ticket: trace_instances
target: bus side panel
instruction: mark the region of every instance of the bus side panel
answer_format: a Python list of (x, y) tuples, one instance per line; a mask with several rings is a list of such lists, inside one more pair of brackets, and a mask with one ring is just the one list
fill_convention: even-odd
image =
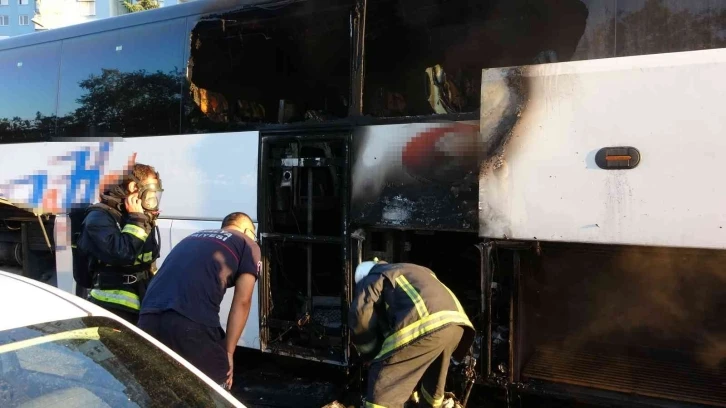
[(256, 221), (257, 215), (257, 172), (259, 133), (255, 131), (214, 134), (196, 134), (125, 139), (123, 143), (114, 144), (114, 153), (109, 162), (110, 167), (114, 169), (121, 168), (129, 157), (136, 153), (136, 162), (152, 165), (159, 171), (163, 184), (164, 191), (161, 202), (161, 217), (173, 219), (221, 220), (227, 214), (237, 211), (245, 212)]
[[(239, 341), (238, 346), (260, 350), (259, 303), (258, 284), (256, 281), (252, 297), (252, 302), (247, 322)], [(192, 233), (205, 229), (213, 229), (220, 228), (221, 221), (202, 221), (174, 220), (170, 236), (170, 248)], [(230, 288), (226, 292), (220, 307), (220, 319), (222, 327), (226, 329), (227, 321), (234, 293), (234, 288)], [(170, 250), (166, 250), (163, 256), (165, 259)], [(160, 268), (164, 263), (159, 263)], [(258, 226), (256, 222), (255, 226), (256, 230)]]
[(235, 132), (220, 134), (198, 134), (131, 138), (114, 141), (61, 142), (1, 145), (0, 152), (3, 157), (12, 157), (16, 160), (0, 160), (0, 195), (19, 206), (44, 213), (67, 214), (71, 208), (97, 201), (99, 190), (99, 184), (110, 180), (109, 175), (118, 173), (132, 160), (154, 166), (160, 174), (165, 191), (161, 203), (161, 218), (220, 219), (230, 212), (242, 211), (257, 219), (257, 172), (258, 132)]
[(161, 266), (164, 260), (170, 251), (172, 246), (171, 244), (172, 240), (172, 228), (175, 220), (165, 219), (157, 219), (157, 226), (159, 230), (160, 251), (160, 255), (156, 262), (158, 268)]
[[(723, 114), (722, 102), (726, 89), (723, 73), (726, 63), (726, 49), (711, 50), (550, 64), (520, 68), (483, 70), (481, 133), (487, 135), (500, 112), (489, 109), (490, 101), (522, 96), (515, 89), (502, 87), (502, 78), (517, 71), (527, 88), (526, 103), (504, 149), (492, 156), (480, 174), (480, 232), (481, 236), (578, 242), (686, 247), (726, 248), (726, 214), (723, 210), (726, 194), (719, 182), (720, 175), (726, 173), (726, 165), (720, 153), (726, 150), (726, 118)], [(609, 147), (635, 147), (642, 156), (637, 167), (627, 170), (604, 170), (595, 161), (598, 150)]]
[[(114, 141), (65, 142), (3, 145), (0, 150), (4, 157), (15, 157), (14, 164), (10, 160), (0, 161), (0, 173), (5, 177), (0, 182), (0, 194), (22, 208), (57, 215), (55, 232), (58, 287), (75, 294), (70, 243), (70, 219), (66, 214), (73, 208), (87, 205), (98, 200), (100, 183), (108, 182), (113, 174), (117, 174), (132, 160), (154, 166), (162, 179), (164, 191), (161, 202), (161, 218), (158, 222), (160, 232), (161, 256), (157, 263), (159, 267), (175, 243), (183, 237), (202, 228), (218, 228), (223, 217), (232, 212), (241, 211), (257, 220), (257, 188), (258, 132), (232, 133), (133, 138)], [(257, 295), (255, 291), (253, 307), (240, 346), (259, 348), (259, 337)], [(221, 318), (224, 327), (231, 302), (232, 291), (228, 291), (223, 304)]]

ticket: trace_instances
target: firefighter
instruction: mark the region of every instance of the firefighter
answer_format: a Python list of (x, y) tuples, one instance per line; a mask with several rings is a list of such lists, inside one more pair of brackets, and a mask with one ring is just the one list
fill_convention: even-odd
[(102, 193), (100, 202), (89, 207), (86, 212), (77, 246), (87, 257), (87, 269), (92, 285), (88, 300), (114, 313), (135, 325), (138, 320), (141, 301), (147, 286), (156, 269), (155, 261), (159, 256), (159, 248), (158, 229), (155, 225), (162, 189), (159, 175), (152, 166), (136, 163), (117, 185), (111, 186)]
[[(256, 241), (254, 222), (246, 213), (234, 212), (224, 218), (220, 228), (198, 231), (181, 240), (170, 252), (152, 283), (142, 304), (138, 327), (169, 347), (227, 390), (233, 385), (234, 353), (250, 313), (255, 285), (261, 270), (260, 248)], [(234, 287), (234, 293), (229, 310), (225, 333), (220, 324), (220, 306), (228, 288)]]
[(353, 343), (364, 361), (370, 362), (365, 407), (382, 408), (401, 408), (416, 391), (421, 406), (438, 407), (443, 405), (445, 384), (451, 356), (461, 361), (468, 351), (474, 339), (474, 328), (454, 294), (427, 268), (418, 265), (405, 263), (393, 264), (375, 260), (360, 263), (355, 272), (355, 293), (349, 315), (349, 324)]

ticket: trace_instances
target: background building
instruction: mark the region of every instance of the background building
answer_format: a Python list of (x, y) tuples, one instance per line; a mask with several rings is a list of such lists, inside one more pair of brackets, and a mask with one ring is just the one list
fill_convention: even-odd
[(0, 0), (0, 38), (6, 38), (12, 36), (34, 32), (35, 30), (32, 20), (36, 13), (36, 0)]
[(117, 16), (128, 12), (120, 0), (36, 0), (36, 12), (32, 20), (34, 24), (34, 30), (46, 30), (108, 17)]
[[(98, 19), (118, 16), (129, 12), (120, 0), (0, 0), (0, 39), (76, 24)], [(189, 0), (158, 0), (161, 7), (174, 5), (191, 1)]]

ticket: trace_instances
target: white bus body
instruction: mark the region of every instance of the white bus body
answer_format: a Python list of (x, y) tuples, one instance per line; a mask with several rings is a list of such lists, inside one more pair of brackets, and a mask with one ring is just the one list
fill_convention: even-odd
[[(353, 293), (352, 273), (358, 261), (376, 256), (391, 262), (412, 262), (431, 268), (459, 299), (480, 333), (472, 351), (474, 372), (452, 364), (458, 385), (469, 380), (459, 374), (476, 372), (476, 381), (519, 391), (680, 407), (688, 403), (726, 407), (726, 331), (720, 311), (725, 307), (726, 191), (719, 185), (726, 124), (720, 102), (726, 92), (726, 5), (708, 0), (671, 1), (591, 0), (448, 0), (358, 0), (251, 2), (201, 1), (5, 40), (0, 46), (0, 169), (0, 260), (22, 264), (23, 273), (75, 294), (70, 244), (70, 213), (98, 199), (99, 184), (133, 160), (156, 167), (163, 182), (160, 267), (173, 246), (194, 231), (217, 227), (228, 212), (244, 211), (256, 220), (264, 264), (240, 347), (348, 367), (357, 364), (345, 318)], [(232, 290), (221, 305), (220, 322), (225, 326)], [(34, 85), (32, 99), (24, 93), (26, 83)]]
[[(71, 293), (76, 293), (72, 270), (69, 220), (66, 212), (87, 193), (92, 197), (98, 197), (99, 185), (89, 186), (75, 170), (76, 162), (57, 160), (64, 156), (73, 157), (73, 153), (86, 150), (91, 154), (87, 169), (98, 180), (122, 171), (131, 158), (143, 163), (152, 163), (161, 174), (164, 190), (161, 217), (158, 221), (161, 238), (161, 254), (157, 264), (159, 268), (173, 246), (189, 234), (205, 228), (219, 228), (223, 216), (236, 210), (248, 213), (255, 219), (257, 212), (257, 176), (258, 132), (241, 132), (223, 135), (182, 135), (95, 142), (37, 143), (30, 152), (27, 145), (5, 145), (3, 151), (8, 157), (23, 158), (17, 161), (0, 161), (0, 174), (11, 175), (7, 181), (20, 180), (46, 171), (48, 183), (41, 191), (33, 190), (33, 186), (6, 184), (3, 190), (10, 202), (30, 206), (34, 194), (40, 195), (45, 208), (35, 208), (40, 214), (49, 209), (59, 215), (55, 220), (55, 237), (58, 287)], [(249, 319), (239, 345), (259, 349), (257, 295), (255, 292)], [(220, 316), (224, 326), (229, 311), (232, 291), (228, 291), (223, 303)], [(75, 176), (80, 187), (73, 195), (67, 195)], [(100, 154), (102, 147), (109, 146), (110, 150), (106, 156)], [(236, 142), (229, 146), (230, 137)], [(65, 197), (73, 197), (70, 202)]]
[[(507, 146), (480, 172), (480, 235), (484, 237), (589, 243), (724, 249), (726, 245), (726, 214), (722, 209), (726, 192), (715, 179), (726, 170), (726, 165), (718, 153), (726, 149), (726, 117), (720, 113), (719, 99), (726, 94), (726, 82), (719, 78), (726, 64), (726, 49), (709, 50), (558, 63), (509, 69), (490, 69), (483, 72), (481, 133), (490, 135), (493, 111), (486, 97), (494, 92), (507, 100), (523, 97), (520, 116), (507, 138)], [(604, 170), (596, 165), (595, 156), (600, 149), (619, 146), (634, 147), (641, 153), (640, 163), (634, 169)], [(526, 85), (525, 96), (502, 85), (502, 77), (515, 71)]]

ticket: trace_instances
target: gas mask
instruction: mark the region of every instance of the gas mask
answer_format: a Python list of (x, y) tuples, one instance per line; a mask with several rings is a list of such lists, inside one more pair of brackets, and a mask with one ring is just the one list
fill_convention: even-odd
[(138, 188), (137, 194), (145, 213), (155, 219), (158, 212), (163, 190), (160, 179), (154, 182), (148, 183), (144, 183), (140, 180), (133, 178)]

